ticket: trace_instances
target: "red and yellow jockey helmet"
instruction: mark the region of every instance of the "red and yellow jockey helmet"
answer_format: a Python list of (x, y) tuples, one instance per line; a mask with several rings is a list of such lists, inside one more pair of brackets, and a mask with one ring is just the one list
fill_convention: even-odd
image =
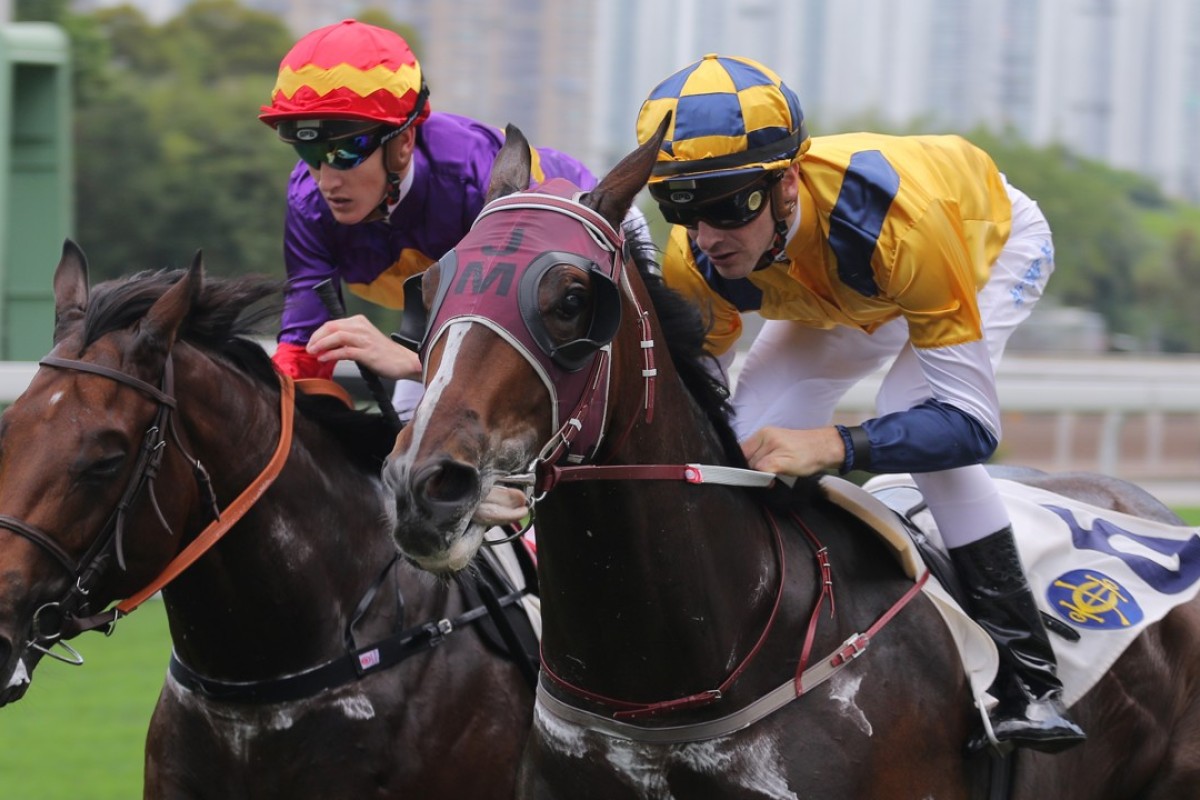
[(328, 119), (368, 121), (394, 127), (421, 124), (429, 115), (428, 94), (419, 63), (405, 39), (394, 32), (350, 19), (314, 30), (299, 40), (282, 60), (269, 105), (261, 107), (260, 120), (273, 127), (286, 120), (311, 119)]

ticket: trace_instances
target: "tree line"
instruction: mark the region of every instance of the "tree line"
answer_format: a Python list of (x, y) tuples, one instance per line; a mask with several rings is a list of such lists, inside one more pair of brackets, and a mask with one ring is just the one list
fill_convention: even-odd
[[(252, 272), (283, 275), (281, 238), (287, 176), (296, 159), (257, 119), (258, 108), (267, 101), (280, 60), (297, 38), (278, 16), (245, 8), (236, 0), (196, 0), (163, 24), (155, 24), (130, 4), (76, 14), (67, 0), (17, 0), (15, 19), (56, 21), (67, 31), (73, 51), (76, 237), (94, 257), (97, 278), (114, 277), (140, 269), (182, 265), (201, 247), (213, 274)], [(1200, 353), (1200, 246), (1200, 208), (1168, 199), (1151, 180), (1081, 158), (1061, 147), (1031, 147), (1013, 133), (981, 130), (965, 134), (988, 151), (1013, 183), (1039, 202), (1053, 228), (1057, 267), (1046, 294), (1062, 304), (1098, 310), (1112, 332), (1132, 335), (1148, 349)], [(402, 32), (420, 57), (420, 42), (414, 31), (376, 10), (358, 18)], [(661, 224), (653, 207), (646, 214)]]

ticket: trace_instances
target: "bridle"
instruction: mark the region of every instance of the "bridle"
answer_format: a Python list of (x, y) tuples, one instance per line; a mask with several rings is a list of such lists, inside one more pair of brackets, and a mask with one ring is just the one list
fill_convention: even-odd
[[(45, 603), (33, 613), (27, 647), (66, 663), (82, 664), (82, 657), (64, 641), (85, 631), (101, 628), (111, 634), (116, 621), (139, 606), (203, 554), (240, 519), (278, 475), (290, 449), (294, 394), (292, 380), (281, 374), (281, 435), (274, 456), (256, 480), (221, 514), (208, 472), (183, 444), (171, 414), (177, 405), (174, 395), (174, 363), (171, 355), (166, 359), (160, 388), (123, 372), (91, 362), (49, 356), (39, 361), (40, 366), (96, 374), (131, 388), (155, 401), (157, 409), (144, 433), (135, 466), (119, 500), (95, 540), (80, 558), (74, 558), (47, 532), (19, 518), (0, 513), (0, 527), (30, 541), (60, 565), (71, 581), (69, 587), (59, 600)], [(110, 609), (89, 616), (89, 594), (115, 558), (119, 568), (125, 571), (124, 534), (130, 508), (145, 491), (159, 522), (169, 535), (174, 534), (157, 501), (155, 483), (169, 439), (190, 465), (213, 522), (146, 587)], [(68, 652), (65, 656), (51, 649), (56, 645)]]
[[(176, 444), (194, 466), (211, 496), (212, 489), (203, 467), (184, 450), (171, 423), (171, 413), (177, 405), (173, 396), (173, 361), (167, 359), (160, 388), (117, 370), (90, 362), (49, 356), (40, 361), (38, 365), (100, 375), (132, 388), (153, 400), (157, 405), (155, 414), (144, 433), (134, 468), (118, 502), (96, 538), (80, 558), (74, 558), (42, 529), (14, 516), (0, 514), (0, 529), (10, 531), (32, 542), (58, 563), (70, 578), (70, 586), (62, 599), (44, 604), (35, 611), (31, 623), (29, 647), (57, 659), (75, 663), (82, 661), (77, 652), (61, 642), (66, 620), (87, 608), (89, 594), (115, 556), (118, 566), (125, 570), (124, 534), (129, 509), (147, 485), (151, 504), (160, 523), (170, 532), (155, 496), (154, 485), (164, 454), (169, 429)], [(57, 642), (71, 655), (64, 657), (50, 649)]]
[[(533, 497), (537, 464), (582, 464), (591, 461), (608, 435), (612, 342), (619, 329), (625, 300), (632, 306), (641, 326), (645, 420), (653, 419), (655, 378), (654, 341), (648, 316), (631, 287), (626, 270), (630, 255), (623, 234), (600, 214), (580, 202), (580, 190), (565, 180), (553, 179), (531, 190), (494, 199), (482, 209), (469, 234), (439, 262), (437, 291), (425, 313), (421, 276), (414, 276), (405, 283), (406, 309), (402, 329), (392, 337), (419, 353), (427, 369), (430, 349), (455, 325), (465, 323), (483, 326), (508, 343), (529, 365), (550, 396), (552, 434), (526, 472), (498, 476), (495, 482), (522, 490), (531, 509), (541, 497)], [(588, 330), (572, 341), (556, 342), (546, 329), (537, 306), (538, 285), (556, 265), (567, 265), (589, 275), (594, 307)], [(517, 538), (528, 530), (528, 525), (505, 538), (486, 541), (490, 547)], [(637, 420), (635, 416), (628, 430), (618, 433), (618, 442), (628, 436)], [(517, 302), (491, 302), (512, 293)]]

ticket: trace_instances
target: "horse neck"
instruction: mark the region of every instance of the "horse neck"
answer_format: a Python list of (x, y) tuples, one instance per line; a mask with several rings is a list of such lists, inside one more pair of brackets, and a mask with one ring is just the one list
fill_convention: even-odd
[[(164, 597), (173, 632), (187, 631), (187, 636), (174, 639), (177, 652), (192, 667), (232, 676), (248, 661), (266, 670), (267, 658), (284, 668), (310, 666), (315, 659), (334, 657), (341, 646), (344, 627), (367, 588), (389, 562), (393, 551), (381, 526), (381, 496), (377, 479), (352, 466), (329, 433), (297, 412), (290, 454), (273, 485), (209, 552), (164, 589)], [(176, 392), (179, 406), (175, 421), (185, 445), (210, 475), (220, 507), (224, 509), (260, 474), (277, 447), (281, 430), (279, 395), (251, 376), (189, 348), (177, 349)], [(184, 545), (209, 519), (202, 496), (190, 513)]]
[[(768, 613), (778, 584), (776, 541), (765, 513), (746, 490), (722, 485), (690, 485), (681, 481), (649, 480), (641, 481), (588, 481), (560, 485), (538, 508), (537, 533), (544, 625), (544, 651), (550, 668), (571, 675), (578, 663), (588, 665), (580, 680), (600, 680), (593, 690), (615, 695), (667, 693), (678, 674), (678, 663), (689, 663), (688, 675), (716, 680), (728, 671), (731, 656), (747, 651)], [(713, 427), (686, 389), (664, 350), (658, 353), (653, 420), (646, 422), (639, 346), (615, 347), (609, 449), (599, 461), (608, 465), (701, 463), (722, 465), (726, 460)], [(639, 653), (638, 670), (630, 670), (629, 652)]]

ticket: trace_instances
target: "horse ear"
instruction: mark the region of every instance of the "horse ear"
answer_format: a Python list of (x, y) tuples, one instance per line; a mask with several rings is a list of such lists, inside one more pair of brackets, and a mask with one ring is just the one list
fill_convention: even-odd
[(60, 326), (65, 322), (76, 319), (85, 312), (88, 302), (89, 293), (87, 273), (88, 269), (86, 256), (78, 245), (69, 238), (64, 240), (62, 255), (54, 274), (53, 285), (55, 300), (55, 328), (54, 341), (57, 342), (61, 335)]
[(667, 113), (653, 136), (639, 147), (627, 155), (601, 180), (597, 186), (582, 199), (583, 204), (596, 211), (619, 230), (637, 194), (647, 183), (671, 119), (671, 114)]
[(198, 298), (203, 283), (204, 271), (202, 253), (198, 250), (190, 266), (181, 279), (161, 296), (149, 310), (139, 326), (138, 341), (139, 345), (146, 345), (163, 349), (164, 354), (172, 348), (180, 327)]
[(497, 154), (493, 164), (486, 200), (488, 202), (503, 196), (527, 189), (529, 185), (532, 169), (530, 146), (525, 136), (515, 125), (509, 123), (505, 130), (505, 141)]

